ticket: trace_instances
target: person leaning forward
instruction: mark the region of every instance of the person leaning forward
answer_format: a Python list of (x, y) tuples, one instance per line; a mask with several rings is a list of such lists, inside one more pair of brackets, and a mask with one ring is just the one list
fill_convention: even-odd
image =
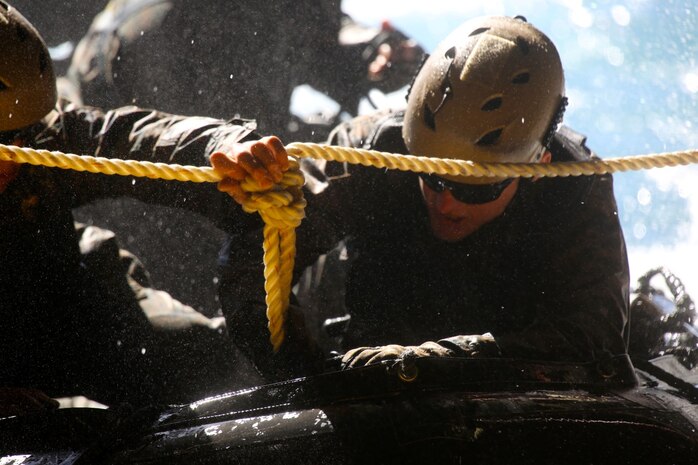
[[(628, 264), (610, 175), (568, 178), (502, 179), (432, 175), (305, 160), (307, 216), (298, 229), (296, 280), (299, 306), (322, 308), (331, 296), (352, 317), (340, 347), (345, 368), (400, 358), (406, 354), (425, 356), (502, 357), (565, 361), (596, 361), (624, 355), (628, 305)], [(442, 42), (424, 64), (410, 88), (405, 111), (384, 111), (356, 118), (335, 128), (329, 143), (390, 152), (485, 162), (541, 163), (590, 160), (597, 157), (586, 147), (584, 137), (559, 124), (566, 104), (563, 69), (554, 43), (523, 18), (487, 17), (466, 22)], [(301, 356), (291, 344), (274, 356), (262, 328), (263, 319), (260, 255), (247, 245), (262, 242), (259, 231), (232, 239), (223, 271), (221, 294), (224, 311), (236, 343), (246, 349), (269, 376), (288, 375), (279, 366)], [(288, 332), (297, 335), (298, 314), (304, 316), (305, 332), (313, 334), (313, 315), (292, 309)], [(340, 272), (328, 265), (331, 250), (342, 240), (338, 262), (351, 265)], [(300, 293), (326, 300), (303, 304)], [(315, 263), (314, 271), (300, 279), (303, 269)], [(317, 286), (327, 285), (334, 291), (322, 292)], [(311, 359), (305, 369), (318, 366)]]
[[(0, 388), (37, 388), (51, 396), (83, 395), (107, 404), (165, 401), (161, 396), (175, 381), (172, 373), (164, 373), (165, 379), (154, 379), (151, 340), (153, 328), (138, 300), (148, 293), (146, 280), (133, 256), (121, 256), (117, 245), (109, 240), (117, 266), (109, 267), (94, 248), (96, 230), (75, 225), (71, 209), (100, 197), (128, 195), (148, 202), (189, 209), (215, 220), (226, 219), (225, 225), (243, 229), (246, 215), (233, 200), (211, 188), (191, 183), (170, 182), (114, 176), (105, 176), (0, 161), (0, 246), (4, 264), (0, 272), (0, 313), (3, 319), (3, 336), (0, 343)], [(289, 159), (253, 159), (251, 154), (233, 147), (240, 141), (258, 138), (246, 121), (227, 122), (211, 118), (178, 116), (131, 106), (108, 111), (78, 106), (56, 98), (56, 83), (48, 51), (38, 32), (12, 7), (0, 1), (0, 39), (5, 51), (0, 57), (0, 143), (98, 156), (200, 165), (223, 156), (219, 152), (232, 152), (222, 165), (215, 166), (225, 185), (230, 176), (238, 180), (250, 175), (266, 186), (280, 179)], [(189, 385), (215, 384), (213, 380), (186, 379)], [(282, 145), (276, 138), (267, 138), (257, 143)], [(157, 293), (161, 302), (172, 304), (174, 300)], [(6, 398), (25, 398), (10, 392)], [(197, 315), (187, 314), (184, 319), (193, 319)]]
[[(343, 110), (355, 115), (361, 99), (374, 87), (385, 93), (395, 91), (408, 84), (423, 55), (423, 48), (386, 22), (379, 28), (364, 27), (343, 14), (340, 0), (277, 0), (270, 2), (199, 0), (195, 9), (189, 0), (111, 0), (94, 20), (88, 32), (76, 48), (67, 77), (74, 84), (84, 103), (106, 107), (133, 103), (183, 114), (202, 114), (225, 118), (237, 114), (254, 114), (260, 128), (279, 136), (310, 137), (318, 131), (324, 139), (332, 127), (328, 124), (316, 124), (293, 116), (289, 107), (296, 86), (309, 85), (335, 100)], [(211, 34), (212, 30), (226, 31), (225, 34)]]
[[(360, 100), (373, 88), (386, 92), (398, 90), (409, 83), (423, 56), (423, 48), (386, 22), (379, 28), (364, 27), (342, 13), (340, 0), (277, 0), (269, 2), (198, 0), (194, 9), (190, 0), (111, 0), (94, 20), (89, 30), (76, 48), (66, 78), (59, 81), (59, 92), (90, 105), (107, 108), (133, 104), (178, 114), (203, 115), (226, 119), (234, 115), (253, 116), (264, 134), (274, 134), (286, 139), (324, 141), (335, 124), (331, 115), (297, 116), (290, 111), (291, 98), (297, 86), (306, 84), (336, 100), (344, 110), (355, 115)], [(112, 225), (116, 232), (133, 238), (143, 259), (162, 283), (186, 301), (206, 308), (215, 306), (215, 260), (203, 261), (199, 256), (214, 256), (215, 244), (190, 244), (187, 232), (197, 229), (203, 235), (220, 236), (219, 231), (183, 212), (158, 210), (122, 199), (100, 202), (77, 212), (77, 217), (85, 221)], [(186, 286), (176, 277), (182, 265), (197, 279), (196, 286)], [(177, 266), (172, 266), (164, 257), (168, 248), (185, 249)], [(138, 218), (144, 215), (150, 219), (134, 228), (120, 228), (125, 216)], [(152, 233), (158, 223), (177, 224), (155, 241)], [(223, 34), (210, 34), (215, 30), (227, 32)]]

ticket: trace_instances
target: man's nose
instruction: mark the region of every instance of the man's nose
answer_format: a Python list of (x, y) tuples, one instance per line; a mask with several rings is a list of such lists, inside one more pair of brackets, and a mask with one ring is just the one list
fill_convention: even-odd
[(442, 214), (447, 214), (452, 212), (454, 208), (459, 202), (456, 200), (448, 189), (447, 189), (437, 195), (436, 199), (435, 206), (438, 212)]

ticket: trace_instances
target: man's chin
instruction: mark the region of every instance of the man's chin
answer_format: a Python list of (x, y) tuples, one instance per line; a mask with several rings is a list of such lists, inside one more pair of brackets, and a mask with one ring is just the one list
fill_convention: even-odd
[(7, 188), (14, 177), (4, 175), (0, 175), (0, 194), (4, 192)]
[(440, 219), (432, 218), (431, 225), (432, 232), (437, 239), (447, 242), (457, 242), (462, 240), (473, 232), (473, 229), (467, 221), (463, 220), (452, 220), (442, 217)]

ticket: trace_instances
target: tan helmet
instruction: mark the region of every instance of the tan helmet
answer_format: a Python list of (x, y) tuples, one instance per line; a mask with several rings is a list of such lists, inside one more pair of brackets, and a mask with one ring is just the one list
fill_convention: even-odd
[[(414, 80), (409, 93), (403, 129), (403, 137), (411, 154), (487, 162), (531, 162), (538, 158), (561, 119), (565, 104), (563, 68), (557, 51), (552, 41), (522, 18), (486, 17), (469, 21), (458, 28), (445, 39), (428, 58)], [(491, 178), (467, 180), (474, 183), (492, 182)]]
[(30, 125), (40, 120), (54, 108), (57, 98), (55, 77), (50, 56), (45, 44), (36, 30), (16, 9), (0, 0), (0, 42), (2, 49), (0, 53), (0, 132), (11, 131)]

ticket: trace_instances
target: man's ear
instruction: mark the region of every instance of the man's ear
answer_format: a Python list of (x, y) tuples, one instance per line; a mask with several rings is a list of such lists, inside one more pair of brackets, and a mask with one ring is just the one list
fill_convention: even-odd
[[(550, 163), (552, 159), (552, 154), (549, 150), (545, 150), (541, 155), (538, 161), (538, 163)], [(534, 182), (541, 178), (537, 176), (531, 179)]]

